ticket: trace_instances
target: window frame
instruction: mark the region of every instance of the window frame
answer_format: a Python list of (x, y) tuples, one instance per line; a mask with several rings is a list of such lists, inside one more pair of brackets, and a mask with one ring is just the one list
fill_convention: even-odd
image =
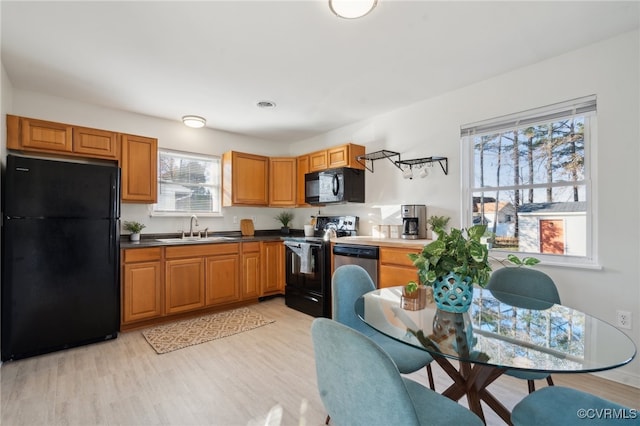
[[(560, 103), (461, 126), (460, 140), (461, 160), (461, 224), (464, 229), (473, 225), (473, 194), (481, 190), (488, 192), (498, 189), (503, 190), (561, 186), (571, 182), (544, 184), (525, 184), (516, 186), (512, 184), (479, 188), (475, 188), (474, 149), (473, 137), (504, 132), (537, 124), (557, 121), (575, 116), (585, 116), (584, 145), (584, 178), (580, 182), (585, 185), (586, 205), (586, 256), (565, 255), (553, 255), (541, 253), (490, 249), (490, 256), (502, 262), (510, 253), (520, 256), (532, 256), (538, 258), (543, 265), (563, 266), (590, 269), (602, 269), (598, 262), (597, 201), (597, 168), (595, 162), (597, 155), (597, 110), (596, 97), (593, 95)], [(586, 111), (584, 108), (585, 103), (591, 105)], [(568, 109), (574, 113), (563, 114)]]
[[(188, 157), (201, 160), (214, 162), (214, 168), (216, 162), (218, 166), (215, 171), (216, 176), (214, 180), (217, 181), (217, 185), (206, 185), (218, 190), (217, 205), (213, 204), (213, 211), (209, 212), (192, 210), (186, 211), (174, 211), (156, 210), (157, 202), (150, 205), (149, 210), (150, 216), (161, 217), (189, 217), (195, 214), (199, 217), (223, 217), (222, 210), (222, 157), (217, 155), (189, 152), (164, 148), (159, 148), (157, 160), (160, 164), (161, 155), (166, 153), (170, 155), (180, 156), (184, 158)], [(158, 174), (156, 180), (156, 184), (158, 187), (158, 197), (160, 197), (160, 167), (158, 163)]]

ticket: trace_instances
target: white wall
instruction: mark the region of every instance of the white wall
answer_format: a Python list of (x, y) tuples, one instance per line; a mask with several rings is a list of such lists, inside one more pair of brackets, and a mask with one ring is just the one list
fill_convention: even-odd
[[(374, 172), (366, 175), (367, 203), (322, 208), (322, 214), (357, 214), (361, 219), (361, 234), (370, 234), (372, 224), (399, 224), (399, 204), (427, 204), (429, 214), (452, 216), (451, 226), (460, 226), (461, 195), (459, 130), (461, 125), (596, 93), (598, 101), (598, 150), (594, 154), (595, 161), (594, 180), (597, 191), (596, 204), (599, 260), (603, 270), (591, 270), (540, 266), (557, 282), (563, 302), (614, 324), (617, 309), (631, 311), (635, 326), (627, 333), (640, 345), (640, 227), (640, 179), (638, 171), (640, 131), (639, 32), (631, 33), (472, 85), (462, 89), (332, 131), (320, 136), (285, 146), (208, 129), (187, 129), (178, 122), (131, 114), (13, 89), (13, 102), (9, 106), (2, 103), (3, 114), (8, 113), (156, 137), (161, 147), (215, 154), (231, 149), (269, 155), (296, 155), (351, 141), (367, 146), (367, 152), (384, 149), (400, 152), (404, 160), (435, 155), (449, 157), (449, 175), (445, 176), (436, 164), (427, 179), (404, 180), (398, 169), (385, 159), (374, 162)], [(258, 229), (273, 229), (279, 226), (272, 218), (280, 209), (224, 208), (225, 219), (203, 219), (204, 225), (216, 230), (234, 230), (240, 227), (231, 223), (231, 216), (245, 217), (256, 216)], [(138, 219), (148, 224), (147, 232), (174, 232), (183, 227), (186, 220), (148, 218), (146, 206), (124, 204), (122, 214), (124, 220)], [(640, 361), (634, 360), (630, 365), (603, 374), (610, 378), (640, 387)], [(317, 209), (298, 209), (293, 225), (300, 228)]]
[[(638, 171), (640, 132), (640, 56), (639, 32), (630, 33), (524, 68), (382, 115), (371, 118), (292, 145), (291, 154), (307, 152), (310, 147), (330, 146), (351, 140), (367, 146), (367, 152), (383, 149), (401, 152), (403, 160), (434, 155), (449, 157), (449, 176), (435, 169), (427, 179), (403, 180), (399, 170), (385, 159), (374, 162), (374, 173), (367, 173), (367, 207), (388, 204), (391, 211), (394, 204), (415, 203), (428, 205), (428, 214), (444, 214), (452, 216), (451, 226), (460, 226), (461, 183), (459, 131), (461, 125), (593, 94), (597, 94), (598, 112), (598, 149), (592, 153), (595, 162), (594, 187), (597, 191), (595, 227), (597, 231), (600, 270), (551, 267), (540, 267), (557, 282), (563, 303), (588, 312), (615, 325), (617, 310), (632, 311), (633, 329), (625, 332), (640, 345), (640, 279), (638, 266), (640, 254), (640, 210), (639, 203), (640, 179)], [(640, 362), (637, 358), (630, 365), (603, 374), (620, 381), (640, 387)], [(353, 206), (352, 212), (365, 218), (371, 211)]]

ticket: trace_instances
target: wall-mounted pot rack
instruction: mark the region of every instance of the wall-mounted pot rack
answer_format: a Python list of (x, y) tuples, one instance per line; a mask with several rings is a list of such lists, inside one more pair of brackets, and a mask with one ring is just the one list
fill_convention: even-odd
[[(400, 153), (386, 150), (381, 150), (361, 155), (355, 158), (356, 160), (371, 172), (374, 172), (373, 161), (385, 158), (392, 162), (395, 166), (401, 170), (403, 165), (413, 168), (413, 166), (433, 163), (437, 162), (439, 164), (445, 175), (448, 175), (448, 157), (440, 157), (434, 156), (415, 159), (401, 160)], [(396, 160), (392, 159), (397, 156)]]

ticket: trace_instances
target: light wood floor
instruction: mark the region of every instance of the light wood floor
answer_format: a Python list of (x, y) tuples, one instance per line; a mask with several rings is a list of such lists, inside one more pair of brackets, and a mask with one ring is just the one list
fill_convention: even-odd
[[(0, 425), (38, 425), (264, 425), (271, 410), (271, 425), (319, 426), (324, 424), (326, 414), (317, 393), (313, 352), (309, 329), (313, 318), (286, 307), (282, 298), (275, 298), (251, 307), (277, 322), (258, 329), (158, 356), (138, 331), (120, 334), (115, 340), (18, 361), (4, 363), (0, 369), (1, 414)], [(588, 391), (628, 406), (640, 409), (640, 390), (587, 375), (554, 376), (556, 383)], [(504, 376), (489, 388), (509, 409), (526, 394), (526, 382)], [(451, 382), (438, 366), (434, 365), (437, 389), (442, 390)], [(487, 424), (499, 425), (504, 423), (486, 409)], [(424, 370), (410, 376), (426, 385)]]

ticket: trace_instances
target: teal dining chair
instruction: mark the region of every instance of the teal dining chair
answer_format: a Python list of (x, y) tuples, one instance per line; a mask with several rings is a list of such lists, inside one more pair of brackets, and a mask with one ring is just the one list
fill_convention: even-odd
[[(486, 287), (496, 299), (516, 307), (539, 310), (547, 309), (556, 304), (560, 304), (560, 298), (555, 284), (551, 278), (541, 271), (523, 267), (504, 267), (493, 272)], [(521, 379), (527, 380), (529, 393), (535, 392), (535, 380), (545, 379), (550, 387), (554, 385), (551, 375), (546, 373), (530, 372), (518, 370), (507, 370), (504, 374)]]
[(530, 394), (513, 407), (511, 419), (514, 426), (534, 426), (543, 425), (550, 426), (587, 425), (591, 426), (620, 424), (629, 426), (634, 425), (640, 425), (640, 411), (626, 407), (588, 393), (569, 388), (558, 386), (541, 389)]
[(335, 270), (332, 279), (332, 316), (334, 320), (350, 327), (367, 336), (373, 340), (387, 352), (396, 364), (402, 374), (412, 373), (426, 366), (428, 382), (431, 389), (435, 390), (433, 374), (430, 363), (434, 360), (427, 352), (397, 341), (375, 330), (358, 317), (354, 306), (361, 296), (376, 289), (375, 285), (366, 270), (358, 265), (342, 265)]
[(326, 318), (317, 318), (312, 322), (311, 331), (315, 357), (318, 388), (323, 405), (337, 425), (346, 426), (397, 425), (483, 425), (483, 421), (468, 409), (422, 385), (401, 375), (395, 363), (383, 349), (367, 336), (347, 326)]

